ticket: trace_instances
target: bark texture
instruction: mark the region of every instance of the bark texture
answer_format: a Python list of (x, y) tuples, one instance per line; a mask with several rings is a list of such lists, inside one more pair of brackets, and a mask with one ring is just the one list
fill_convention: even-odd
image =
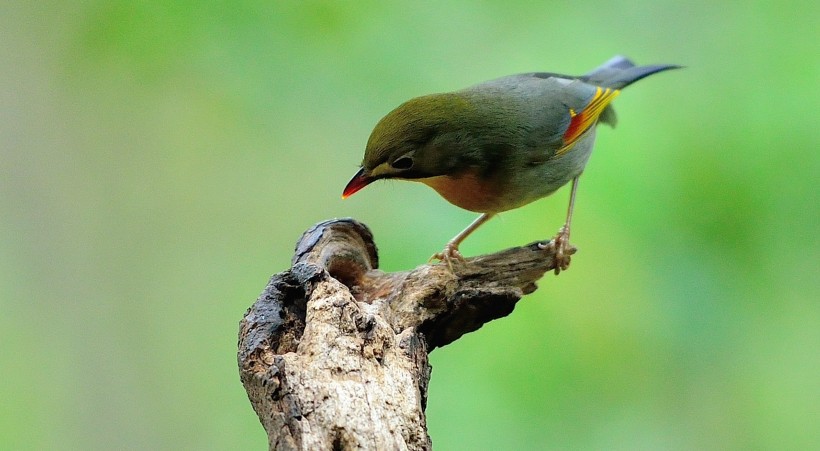
[(484, 323), (510, 314), (519, 298), (536, 290), (536, 281), (554, 267), (551, 249), (532, 244), (470, 259), (450, 270), (445, 264), (424, 265), (409, 271), (393, 273), (379, 272), (377, 250), (367, 226), (349, 218), (322, 222), (307, 230), (298, 242), (290, 269), (274, 276), (240, 323), (238, 362), (242, 382), (266, 432), (271, 450), (403, 449), (420, 450), (431, 449), (431, 440), (427, 433), (425, 411), (431, 369), (427, 353), (481, 327)]

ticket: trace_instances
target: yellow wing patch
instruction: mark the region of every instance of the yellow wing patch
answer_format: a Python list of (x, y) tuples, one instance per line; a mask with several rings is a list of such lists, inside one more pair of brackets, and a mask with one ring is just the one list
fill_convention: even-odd
[(563, 136), (563, 146), (556, 152), (556, 156), (560, 156), (571, 148), (579, 137), (583, 135), (590, 127), (594, 125), (605, 108), (616, 97), (620, 94), (620, 90), (609, 88), (604, 88), (598, 87), (596, 92), (589, 104), (580, 112), (576, 112), (571, 108), (569, 112), (571, 117), (569, 125)]

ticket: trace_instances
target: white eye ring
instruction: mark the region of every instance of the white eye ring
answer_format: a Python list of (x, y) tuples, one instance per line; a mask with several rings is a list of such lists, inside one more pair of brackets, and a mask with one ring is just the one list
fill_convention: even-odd
[(403, 156), (398, 158), (391, 163), (391, 167), (395, 169), (402, 170), (406, 170), (412, 168), (414, 161), (412, 157), (407, 156)]

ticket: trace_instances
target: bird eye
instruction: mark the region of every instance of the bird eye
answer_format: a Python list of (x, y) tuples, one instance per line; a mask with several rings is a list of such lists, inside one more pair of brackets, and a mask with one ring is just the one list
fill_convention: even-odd
[(394, 169), (403, 170), (410, 169), (413, 165), (413, 159), (408, 156), (404, 156), (392, 161), (391, 165)]

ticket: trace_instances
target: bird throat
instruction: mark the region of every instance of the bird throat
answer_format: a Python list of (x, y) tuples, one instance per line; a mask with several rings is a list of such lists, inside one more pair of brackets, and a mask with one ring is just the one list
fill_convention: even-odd
[(417, 179), (435, 190), (449, 202), (459, 207), (470, 211), (482, 213), (492, 212), (493, 213), (505, 210), (500, 188), (494, 181), (482, 180), (476, 170), (469, 170), (454, 176), (446, 175)]

